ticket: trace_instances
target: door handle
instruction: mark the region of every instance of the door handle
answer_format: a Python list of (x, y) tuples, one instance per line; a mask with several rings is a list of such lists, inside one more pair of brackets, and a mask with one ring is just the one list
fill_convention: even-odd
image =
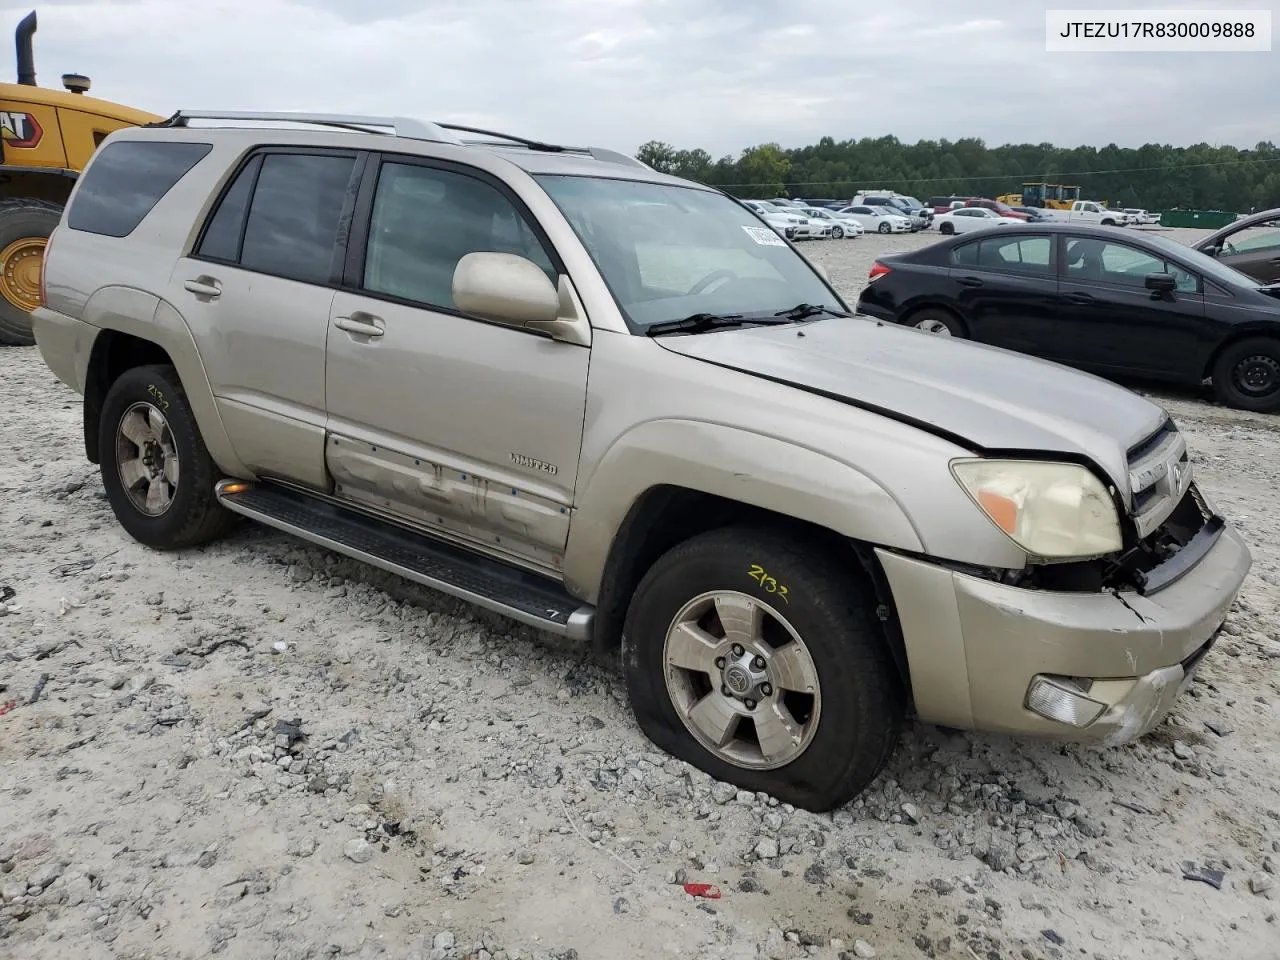
[(184, 289), (200, 297), (206, 297), (212, 299), (220, 296), (221, 290), (216, 280), (208, 277), (196, 280), (188, 280), (183, 283)]
[(370, 317), (366, 321), (357, 317), (369, 315), (353, 315), (348, 317), (340, 317), (334, 320), (335, 327), (357, 336), (374, 337), (381, 337), (384, 333), (384, 328), (375, 321), (379, 318)]
[(1070, 293), (1064, 295), (1063, 298), (1070, 302), (1081, 304), (1086, 304), (1095, 302), (1095, 298), (1091, 295), (1086, 293)]
[(957, 282), (962, 285), (972, 287), (978, 287), (982, 286), (984, 282), (982, 279), (975, 277), (962, 277), (957, 279)]

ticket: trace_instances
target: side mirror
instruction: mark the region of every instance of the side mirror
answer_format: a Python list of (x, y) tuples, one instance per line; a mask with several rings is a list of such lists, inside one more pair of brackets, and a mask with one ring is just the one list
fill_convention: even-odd
[(554, 322), (559, 316), (559, 298), (555, 288), (543, 270), (526, 258), (512, 254), (492, 252), (474, 252), (464, 256), (456, 266), (452, 282), (453, 299), (458, 309), (487, 319), (519, 327)]
[(1154, 273), (1146, 275), (1144, 283), (1145, 287), (1157, 295), (1171, 294), (1176, 290), (1177, 284), (1176, 278), (1170, 273)]
[(1202, 249), (1201, 252), (1210, 257), (1215, 258), (1221, 253), (1222, 248), (1217, 245), (1212, 245)]
[(542, 269), (524, 256), (498, 252), (473, 252), (462, 257), (455, 269), (452, 282), (452, 294), (456, 306), (461, 311), (509, 326), (542, 332), (557, 340), (587, 346), (591, 343), (590, 326), (571, 283), (567, 277), (561, 275), (558, 286), (553, 284)]

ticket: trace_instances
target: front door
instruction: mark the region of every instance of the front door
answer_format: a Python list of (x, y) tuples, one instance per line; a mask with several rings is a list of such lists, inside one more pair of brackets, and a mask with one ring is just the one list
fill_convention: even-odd
[(470, 167), (385, 154), (369, 171), (358, 203), (344, 289), (335, 296), (330, 312), (325, 375), (327, 426), (326, 461), (340, 495), (441, 535), (534, 566), (557, 569), (567, 537), (584, 424), (589, 349), (460, 314), (452, 298), (452, 277), (458, 261), (469, 252), (486, 251), (517, 253), (537, 263), (555, 283), (563, 268), (523, 204), (503, 184)]
[[(1087, 237), (1064, 237), (1063, 266), (1059, 286), (1059, 313), (1069, 352), (1062, 360), (1088, 369), (1195, 381), (1203, 368), (1204, 295), (1200, 277), (1130, 244)], [(1178, 289), (1166, 297), (1144, 287), (1147, 274), (1168, 273), (1174, 276)]]

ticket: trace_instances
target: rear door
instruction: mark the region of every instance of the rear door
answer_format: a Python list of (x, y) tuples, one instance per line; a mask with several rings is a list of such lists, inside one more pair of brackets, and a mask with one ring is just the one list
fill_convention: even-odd
[(1020, 229), (1017, 233), (972, 240), (954, 247), (949, 275), (956, 301), (969, 323), (972, 339), (1042, 357), (1055, 358), (1061, 351), (1053, 237)]
[(325, 348), (331, 306), (343, 265), (342, 225), (352, 211), (362, 156), (357, 151), (272, 147), (250, 153), (224, 188), (190, 255), (177, 261), (168, 299), (178, 306), (198, 344), (217, 406), (239, 458), (253, 471), (323, 489), (328, 485), (324, 466)]
[[(1204, 297), (1202, 278), (1135, 245), (1091, 237), (1060, 235), (1063, 246), (1062, 267), (1059, 283), (1059, 314), (1067, 352), (1061, 359), (1075, 365), (1101, 371), (1197, 381), (1203, 369)], [(1154, 273), (1170, 273), (1176, 278), (1177, 290), (1166, 297), (1145, 288), (1145, 277)]]

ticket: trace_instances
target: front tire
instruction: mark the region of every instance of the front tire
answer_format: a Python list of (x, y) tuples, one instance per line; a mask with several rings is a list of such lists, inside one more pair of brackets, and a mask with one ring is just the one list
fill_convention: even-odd
[(939, 233), (946, 235), (953, 235), (955, 232), (955, 228), (953, 224), (945, 221), (939, 228)]
[(839, 226), (832, 227), (832, 237), (835, 239), (843, 239), (845, 235), (843, 228)]
[(1280, 412), (1280, 340), (1267, 337), (1251, 337), (1227, 346), (1214, 363), (1212, 380), (1215, 392), (1220, 402), (1229, 407), (1256, 412)]
[(864, 582), (848, 572), (854, 558), (835, 556), (817, 546), (805, 547), (785, 531), (733, 527), (702, 534), (674, 547), (652, 566), (635, 592), (625, 622), (622, 644), (623, 667), (631, 704), (641, 730), (658, 747), (718, 779), (818, 813), (839, 806), (865, 789), (881, 771), (897, 743), (905, 711), (903, 690), (876, 614), (876, 601)]
[(107, 498), (120, 524), (135, 540), (155, 549), (169, 550), (199, 545), (223, 535), (234, 523), (234, 515), (221, 506), (213, 492), (219, 473), (204, 443), (176, 371), (170, 366), (150, 365), (129, 369), (111, 385), (104, 402), (99, 427), (100, 470)]
[(878, 227), (878, 232), (882, 234), (887, 234), (891, 232), (892, 228), (890, 224), (886, 223), (881, 223)]
[(47, 240), (59, 223), (63, 207), (57, 204), (32, 198), (14, 198), (0, 201), (0, 343), (24, 346), (35, 344), (30, 313), (39, 305), (40, 272)]

